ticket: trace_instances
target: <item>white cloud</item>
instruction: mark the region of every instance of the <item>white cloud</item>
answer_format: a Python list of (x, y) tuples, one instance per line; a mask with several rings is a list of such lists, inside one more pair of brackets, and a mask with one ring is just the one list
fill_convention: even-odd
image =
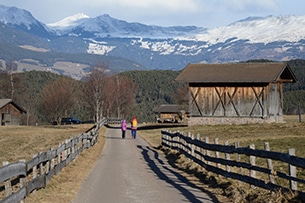
[(224, 0), (221, 0), (221, 3), (225, 5), (229, 8), (235, 10), (242, 10), (240, 11), (246, 10), (248, 11), (252, 9), (261, 9), (272, 10), (277, 8), (279, 4), (280, 0), (267, 0), (269, 1), (263, 0), (254, 0), (256, 1), (250, 0), (232, 0), (228, 1)]
[(95, 2), (100, 2), (100, 5), (105, 5), (115, 7), (115, 6), (132, 8), (149, 9), (157, 9), (155, 8), (162, 9), (166, 9), (170, 11), (180, 11), (188, 9), (193, 10), (197, 9), (196, 1), (194, 0), (165, 0), (167, 1), (161, 0), (115, 0), (117, 1), (109, 0), (105, 0), (103, 1), (97, 1)]

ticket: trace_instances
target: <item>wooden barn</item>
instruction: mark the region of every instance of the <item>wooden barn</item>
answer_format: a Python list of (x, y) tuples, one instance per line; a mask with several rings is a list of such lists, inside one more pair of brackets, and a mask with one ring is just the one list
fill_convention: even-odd
[(155, 113), (158, 113), (157, 122), (162, 123), (176, 123), (184, 121), (186, 119), (188, 111), (187, 112), (187, 107), (183, 106), (184, 105), (168, 104), (163, 104), (161, 105), (155, 109)]
[(25, 113), (26, 115), (26, 112), (22, 107), (17, 104), (11, 99), (0, 99), (0, 123), (2, 126), (5, 125), (20, 125), (20, 120), (21, 114)]
[(283, 83), (292, 83), (298, 81), (288, 64), (284, 63), (233, 63), (231, 64), (190, 64), (177, 76), (176, 81), (187, 82), (189, 89), (189, 105), (190, 117), (187, 125), (210, 124), (235, 124), (254, 123), (283, 122)]

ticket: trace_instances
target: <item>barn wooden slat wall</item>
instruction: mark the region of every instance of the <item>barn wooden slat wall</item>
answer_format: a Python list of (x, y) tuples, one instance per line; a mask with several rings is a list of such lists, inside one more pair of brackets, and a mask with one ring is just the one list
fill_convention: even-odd
[[(189, 125), (204, 124), (218, 124), (227, 122), (239, 124), (242, 123), (250, 123), (279, 122), (283, 121), (283, 83), (290, 82), (296, 82), (297, 80), (287, 63), (237, 63), (235, 64), (189, 64), (180, 74), (176, 79), (178, 81), (188, 82), (190, 96), (189, 99), (189, 106), (190, 118), (188, 122)], [(203, 118), (200, 121), (199, 117)]]
[(282, 84), (271, 84), (270, 86), (260, 87), (236, 87), (238, 86), (230, 87), (190, 87), (191, 98), (190, 105), (191, 116), (214, 116), (243, 117), (274, 117), (273, 119), (278, 120), (277, 116), (282, 116)]

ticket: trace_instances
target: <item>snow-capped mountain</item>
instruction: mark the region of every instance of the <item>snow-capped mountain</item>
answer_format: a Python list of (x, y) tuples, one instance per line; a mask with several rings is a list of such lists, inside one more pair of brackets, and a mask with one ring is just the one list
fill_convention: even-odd
[(32, 34), (38, 35), (46, 37), (50, 36), (50, 32), (48, 29), (48, 27), (34, 18), (31, 13), (23, 9), (20, 9), (16, 7), (9, 7), (1, 5), (0, 6), (0, 22), (1, 22), (14, 28), (16, 28)]
[(26, 29), (31, 29), (31, 26), (34, 25), (39, 25), (39, 23), (31, 14), (31, 13), (25, 10), (16, 8), (17, 7), (8, 7), (0, 5), (0, 17), (1, 21), (5, 24), (17, 25), (21, 26), (22, 25), (26, 27), (28, 28)]
[(264, 18), (262, 17), (249, 17), (233, 23), (227, 26), (211, 29), (207, 29), (194, 26), (181, 26), (171, 27), (151, 26), (138, 23), (131, 23), (113, 18), (106, 14), (92, 18), (82, 13), (80, 13), (52, 24), (48, 24), (49, 27), (62, 32), (61, 35), (68, 34), (80, 35), (85, 32), (94, 34), (94, 37), (110, 37), (108, 36), (126, 38), (130, 37), (153, 38), (174, 38), (182, 40), (190, 40), (203, 41), (211, 44), (222, 43), (232, 39), (239, 40), (249, 40), (250, 43), (268, 43), (276, 41), (283, 41), (296, 42), (305, 38), (305, 16), (268, 16)]
[[(230, 24), (226, 26), (209, 29), (193, 26), (181, 26), (165, 27), (154, 25), (148, 25), (116, 19), (106, 14), (92, 18), (82, 13), (68, 17), (58, 22), (46, 25), (37, 20), (27, 11), (13, 7), (0, 6), (0, 22), (9, 27), (10, 29), (0, 28), (5, 34), (0, 35), (0, 42), (13, 43), (20, 45), (29, 45), (40, 48), (42, 47), (51, 51), (73, 54), (84, 53), (102, 55), (108, 57), (118, 57), (127, 59), (150, 69), (174, 69), (179, 70), (183, 68), (189, 63), (219, 63), (245, 61), (255, 59), (264, 59), (278, 61), (287, 61), (293, 59), (305, 59), (305, 16), (295, 16), (291, 15), (285, 16), (250, 17)], [(32, 37), (27, 36), (28, 41), (12, 38), (11, 29), (15, 31), (14, 36), (23, 36), (15, 34), (20, 30), (30, 33)]]
[(281, 16), (277, 17), (273, 16), (269, 16), (265, 18), (249, 18), (236, 22), (224, 27), (221, 27), (209, 30), (205, 33), (198, 34), (195, 38), (200, 41), (204, 41), (213, 44), (222, 43), (232, 39), (237, 40), (247, 40), (251, 43), (264, 43), (266, 44), (278, 41), (297, 42), (305, 38), (305, 16), (294, 16)]
[(63, 30), (68, 28), (69, 27), (75, 26), (80, 23), (81, 20), (89, 18), (91, 18), (83, 13), (78, 13), (78, 14), (71, 16), (70, 16), (59, 21), (55, 23), (47, 24), (50, 27), (54, 29), (63, 29)]
[(204, 32), (206, 29), (194, 26), (180, 26), (166, 27), (146, 25), (139, 23), (131, 23), (113, 18), (107, 14), (100, 15), (94, 18), (91, 18), (84, 14), (81, 13), (64, 19), (58, 22), (47, 25), (52, 29), (53, 29), (62, 36), (67, 35), (93, 37), (93, 38), (110, 37), (114, 37), (129, 38), (133, 37), (152, 38), (165, 38), (165, 39), (179, 36), (183, 36), (187, 37), (195, 34)]

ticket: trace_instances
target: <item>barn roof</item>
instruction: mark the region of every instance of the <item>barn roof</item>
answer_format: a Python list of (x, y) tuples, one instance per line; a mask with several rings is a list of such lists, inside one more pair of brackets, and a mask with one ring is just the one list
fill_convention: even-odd
[(160, 105), (157, 109), (156, 107), (155, 112), (160, 113), (175, 113), (183, 111), (187, 110), (186, 109), (183, 105), (167, 104), (164, 104)]
[(11, 99), (0, 99), (0, 109), (6, 105), (10, 103), (12, 103), (20, 112), (25, 113), (26, 113), (26, 110), (24, 109), (16, 103)]
[(284, 82), (296, 82), (297, 80), (289, 65), (286, 63), (231, 63), (229, 64), (190, 64), (186, 66), (176, 79), (176, 81), (181, 81), (191, 83), (257, 83)]

